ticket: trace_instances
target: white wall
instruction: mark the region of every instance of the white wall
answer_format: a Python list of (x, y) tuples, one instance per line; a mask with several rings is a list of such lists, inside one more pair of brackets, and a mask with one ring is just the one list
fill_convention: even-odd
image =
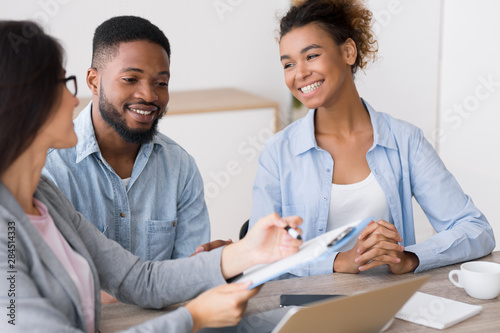
[[(375, 19), (374, 30), (377, 36), (379, 48), (377, 61), (369, 66), (365, 73), (360, 71), (356, 76), (356, 82), (360, 95), (365, 99), (376, 109), (390, 114), (395, 117), (412, 123), (421, 128), (427, 137), (431, 136), (437, 126), (438, 112), (439, 71), (440, 23), (440, 1), (434, 0), (370, 0), (369, 5)], [(421, 241), (431, 236), (434, 231), (420, 207), (414, 199), (414, 207), (415, 225), (417, 241)]]
[(495, 0), (446, 0), (444, 10), (444, 24), (442, 68), (442, 79), (440, 111), (441, 134), (437, 136), (440, 154), (449, 169), (456, 177), (466, 193), (472, 197), (474, 202), (483, 212), (493, 227), (496, 237), (498, 250), (500, 241), (500, 195), (498, 191), (500, 187), (500, 139), (498, 135), (500, 120), (500, 43), (498, 36), (500, 25), (498, 18), (500, 11), (500, 2)]
[[(493, 135), (499, 119), (500, 87), (493, 84), (488, 98), (479, 78), (500, 82), (500, 44), (497, 37), (500, 27), (496, 16), (500, 11), (500, 2), (495, 0), (369, 0), (368, 4), (374, 13), (380, 49), (378, 61), (356, 79), (360, 94), (377, 109), (415, 124), (423, 129), (428, 139), (433, 142), (449, 168), (489, 219), (500, 240), (500, 210), (496, 207), (500, 197), (494, 190), (500, 185), (498, 166), (500, 160), (500, 140)], [(97, 25), (111, 16), (126, 14), (138, 15), (149, 19), (165, 32), (172, 44), (172, 77), (171, 86), (172, 91), (225, 87), (235, 87), (279, 102), (283, 112), (290, 106), (290, 95), (284, 83), (277, 45), (274, 39), (278, 23), (276, 16), (288, 6), (288, 0), (149, 0), (145, 1), (117, 0), (37, 0), (3, 1), (0, 19), (35, 19), (44, 23), (50, 33), (62, 40), (68, 55), (67, 72), (78, 75), (81, 96), (90, 96), (84, 84), (85, 72), (90, 63), (92, 34)], [(423, 240), (432, 233), (422, 212), (416, 209), (417, 239)], [(458, 113), (453, 110), (453, 104), (473, 103), (479, 88), (478, 104), (469, 104), (470, 111)], [(434, 134), (441, 128), (441, 137)]]
[(112, 16), (123, 15), (136, 15), (146, 18), (163, 30), (172, 44), (170, 90), (177, 91), (224, 87), (238, 88), (279, 102), (283, 110), (291, 101), (287, 87), (282, 82), (282, 69), (280, 65), (278, 49), (274, 32), (278, 26), (276, 13), (287, 6), (287, 0), (155, 0), (138, 1), (134, 0), (33, 0), (11, 1), (1, 0), (0, 19), (31, 19), (41, 23), (48, 32), (60, 39), (67, 52), (67, 72), (77, 76), (80, 89), (79, 96), (88, 97), (90, 93), (85, 84), (85, 74), (91, 60), (91, 46), (94, 29), (101, 23)]
[[(405, 0), (370, 0), (369, 4), (378, 22), (376, 26), (380, 49), (380, 59), (362, 75), (357, 76), (357, 83), (360, 93), (378, 109), (410, 122), (422, 128), (426, 136), (434, 145), (447, 166), (491, 223), (497, 239), (500, 239), (500, 210), (498, 206), (500, 195), (494, 190), (500, 186), (499, 164), (500, 160), (500, 140), (494, 134), (500, 119), (500, 44), (497, 37), (500, 27), (497, 15), (500, 11), (500, 2), (495, 0), (423, 0), (419, 1)], [(433, 233), (422, 211), (417, 207), (415, 214), (418, 239), (423, 240)]]
[(423, 129), (426, 136), (431, 135), (436, 125), (437, 116), (438, 82), (438, 61), (439, 47), (440, 1), (434, 0), (371, 0), (369, 4), (376, 21), (374, 27), (379, 45), (378, 60), (368, 68), (365, 76), (361, 71), (355, 79), (361, 96), (377, 109), (410, 122)]
[[(500, 44), (497, 37), (500, 27), (497, 15), (500, 11), (500, 2), (495, 0), (419, 0), (370, 0), (369, 4), (377, 21), (376, 27), (380, 47), (379, 60), (367, 70), (366, 75), (357, 76), (357, 83), (360, 93), (378, 109), (410, 122), (422, 128), (426, 136), (435, 147), (447, 166), (491, 223), (497, 239), (500, 239), (500, 210), (498, 206), (500, 195), (494, 190), (500, 186), (500, 177), (498, 165), (500, 161), (500, 140), (493, 135), (500, 120)], [(415, 218), (417, 231), (417, 240), (422, 240), (430, 236), (433, 232), (423, 213), (416, 204)]]

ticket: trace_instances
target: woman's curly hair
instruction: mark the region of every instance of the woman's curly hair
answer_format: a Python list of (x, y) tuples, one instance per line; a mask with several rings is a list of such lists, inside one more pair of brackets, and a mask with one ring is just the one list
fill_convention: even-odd
[(372, 12), (366, 8), (361, 0), (300, 0), (294, 2), (294, 4), (280, 21), (279, 41), (289, 32), (295, 28), (302, 27), (310, 23), (314, 23), (329, 33), (337, 44), (342, 45), (349, 37), (354, 41), (357, 49), (357, 58), (351, 69), (354, 75), (358, 68), (364, 69), (369, 62), (375, 60), (378, 49), (378, 45), (371, 28), (372, 24)]

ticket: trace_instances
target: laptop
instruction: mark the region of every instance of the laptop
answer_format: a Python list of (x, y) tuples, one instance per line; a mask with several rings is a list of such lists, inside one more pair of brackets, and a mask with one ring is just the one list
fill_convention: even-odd
[(295, 306), (275, 309), (245, 317), (240, 322), (237, 326), (217, 328), (206, 328), (199, 331), (205, 333), (245, 333), (292, 333), (315, 332), (340, 332), (344, 333), (369, 332), (380, 332), (384, 329), (387, 329), (398, 311), (419, 288), (428, 280), (430, 276), (426, 275), (390, 284), (384, 287), (348, 296), (339, 297), (313, 303), (305, 307), (299, 307)]

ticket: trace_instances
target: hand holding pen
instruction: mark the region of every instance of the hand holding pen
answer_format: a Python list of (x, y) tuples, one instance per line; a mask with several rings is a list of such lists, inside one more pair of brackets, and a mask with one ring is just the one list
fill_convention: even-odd
[(302, 238), (299, 232), (291, 227), (287, 225), (285, 228), (289, 235), (295, 239), (302, 240)]
[[(302, 240), (298, 238), (302, 232), (299, 226), (302, 222), (302, 218), (297, 216), (285, 217), (280, 217), (278, 214), (274, 213), (260, 219), (248, 232), (245, 237), (238, 242), (226, 246), (226, 249), (238, 249), (234, 254), (235, 258), (247, 257), (251, 263), (249, 267), (257, 264), (272, 262), (293, 254), (297, 252), (302, 244)], [(223, 256), (227, 253), (231, 253), (234, 251), (224, 251)], [(237, 274), (223, 274), (230, 277)], [(248, 267), (242, 267), (239, 273)], [(289, 233), (296, 234), (297, 238)]]

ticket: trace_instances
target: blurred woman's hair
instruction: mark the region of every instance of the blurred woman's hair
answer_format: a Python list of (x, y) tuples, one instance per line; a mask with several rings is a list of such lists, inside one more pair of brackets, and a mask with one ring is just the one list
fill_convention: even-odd
[(0, 21), (0, 177), (9, 166), (30, 146), (40, 129), (60, 102), (60, 80), (63, 73), (63, 50), (59, 43), (52, 37), (44, 33), (42, 28), (38, 24), (28, 21)]

